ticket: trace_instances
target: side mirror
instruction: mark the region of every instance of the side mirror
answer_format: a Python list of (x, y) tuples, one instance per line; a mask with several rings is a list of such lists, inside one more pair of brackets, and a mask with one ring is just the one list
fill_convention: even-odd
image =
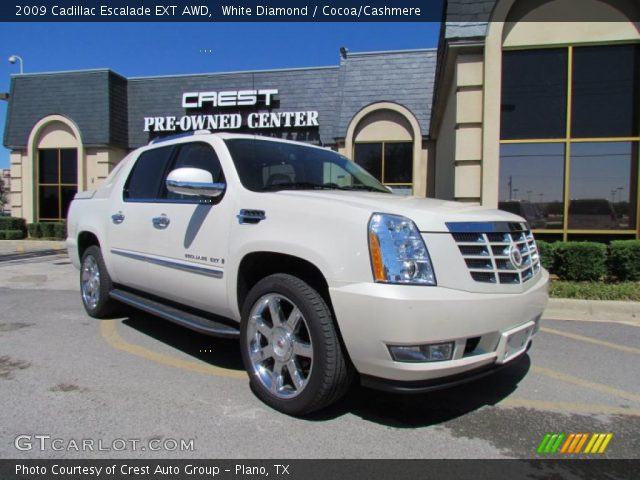
[(167, 189), (172, 193), (193, 196), (209, 197), (214, 198), (220, 196), (226, 188), (226, 183), (213, 183), (213, 179), (211, 173), (205, 170), (196, 168), (179, 168), (170, 172), (166, 180)]

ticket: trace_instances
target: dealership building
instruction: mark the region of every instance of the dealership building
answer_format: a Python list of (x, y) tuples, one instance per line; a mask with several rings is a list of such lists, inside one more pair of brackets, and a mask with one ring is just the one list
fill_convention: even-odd
[(640, 8), (634, 0), (582, 0), (580, 5), (604, 22), (544, 22), (577, 4), (570, 0), (451, 0), (446, 3), (439, 44), (437, 49), (359, 53), (341, 51), (334, 66), (312, 68), (128, 78), (108, 69), (12, 75), (3, 145), (11, 150), (11, 213), (30, 222), (64, 220), (69, 202), (77, 191), (96, 188), (128, 152), (158, 137), (202, 129), (258, 134), (307, 142), (337, 150), (360, 165), (398, 193), (441, 198), (505, 209), (525, 216), (539, 237), (551, 239), (607, 239), (640, 237), (638, 191), (640, 150)]

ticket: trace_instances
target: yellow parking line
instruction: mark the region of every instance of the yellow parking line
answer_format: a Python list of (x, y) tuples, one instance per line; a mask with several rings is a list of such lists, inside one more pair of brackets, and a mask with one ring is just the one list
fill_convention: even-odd
[(524, 399), (520, 398), (508, 398), (500, 402), (496, 405), (511, 408), (525, 408), (563, 413), (567, 412), (597, 415), (623, 415), (640, 417), (640, 409), (636, 408), (626, 408), (614, 406), (594, 404), (585, 404), (568, 402)]
[(100, 331), (102, 336), (107, 343), (114, 348), (161, 364), (190, 371), (212, 375), (238, 379), (247, 379), (245, 371), (232, 370), (196, 362), (189, 361), (173, 357), (152, 351), (139, 345), (132, 344), (124, 340), (117, 332), (117, 320), (102, 321), (100, 325)]
[(576, 340), (584, 342), (598, 345), (614, 349), (628, 353), (640, 354), (640, 349), (632, 347), (617, 344), (601, 340), (591, 337), (581, 335), (544, 327), (543, 326), (540, 330), (546, 333), (562, 336)]
[(585, 380), (544, 367), (532, 366), (531, 370), (536, 373), (569, 383), (617, 397), (636, 402), (640, 402), (640, 395), (636, 394), (598, 383)]

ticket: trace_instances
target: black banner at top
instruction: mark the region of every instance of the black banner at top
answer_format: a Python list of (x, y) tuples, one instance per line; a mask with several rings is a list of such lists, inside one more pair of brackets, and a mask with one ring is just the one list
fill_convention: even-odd
[(14, 2), (2, 2), (0, 9), (0, 20), (18, 22), (175, 22), (391, 22), (436, 22), (442, 19), (443, 0), (339, 0), (305, 1), (267, 0), (109, 0), (14, 0)]
[(530, 21), (541, 22), (560, 21), (583, 22), (640, 21), (640, 7), (637, 0), (590, 0), (554, 2), (523, 0), (513, 3), (505, 16), (504, 8), (500, 8), (500, 0), (147, 0), (8, 0), (0, 3), (0, 21), (5, 22), (230, 22), (421, 22), (484, 23), (492, 21)]

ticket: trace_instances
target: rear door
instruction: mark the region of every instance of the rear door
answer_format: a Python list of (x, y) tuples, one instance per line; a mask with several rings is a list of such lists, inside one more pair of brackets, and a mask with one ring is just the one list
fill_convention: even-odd
[(162, 182), (173, 158), (175, 149), (172, 145), (148, 150), (141, 153), (131, 171), (119, 190), (112, 195), (107, 229), (109, 252), (105, 252), (109, 259), (110, 272), (114, 282), (145, 291), (149, 286), (149, 276), (147, 258), (150, 247), (150, 240), (154, 231), (152, 220), (155, 205), (162, 194)]

